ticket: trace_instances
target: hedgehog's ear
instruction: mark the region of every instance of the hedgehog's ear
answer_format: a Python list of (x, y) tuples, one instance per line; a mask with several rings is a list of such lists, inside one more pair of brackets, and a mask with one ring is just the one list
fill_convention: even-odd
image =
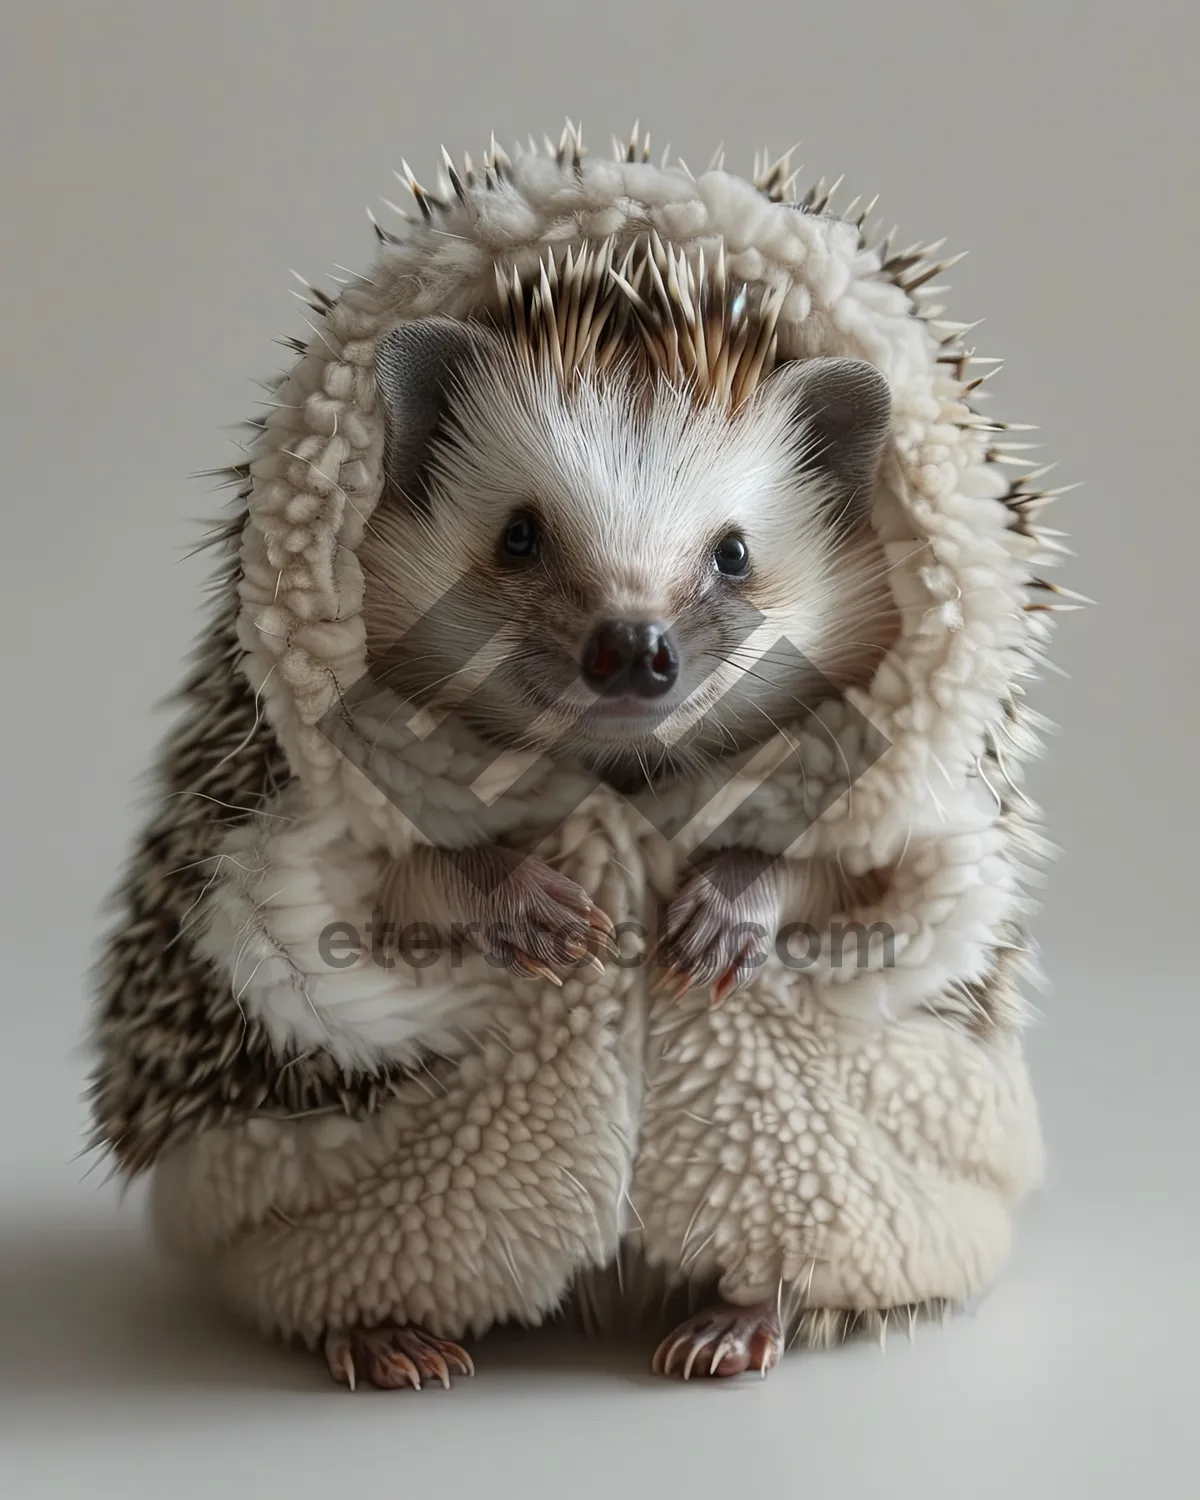
[(487, 332), (479, 325), (444, 317), (432, 317), (400, 324), (380, 341), (375, 356), (375, 375), (386, 423), (384, 465), (387, 482), (396, 492), (421, 509), (428, 506), (426, 483), (431, 445), (446, 416), (455, 385), (466, 367), (478, 360), (489, 343)]
[(777, 368), (763, 388), (773, 389), (775, 398), (787, 402), (801, 431), (801, 464), (805, 473), (826, 475), (835, 484), (838, 509), (852, 522), (866, 517), (891, 421), (891, 395), (887, 379), (869, 362), (852, 358), (818, 357), (790, 361)]

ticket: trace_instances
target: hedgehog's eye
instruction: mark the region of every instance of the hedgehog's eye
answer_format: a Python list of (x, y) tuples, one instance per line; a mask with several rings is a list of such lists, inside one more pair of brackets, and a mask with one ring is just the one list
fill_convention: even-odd
[(750, 562), (748, 549), (743, 539), (732, 532), (718, 544), (714, 551), (713, 558), (714, 566), (719, 573), (729, 577), (744, 577), (749, 571)]
[(512, 518), (504, 533), (502, 541), (502, 550), (507, 557), (518, 560), (529, 560), (537, 554), (540, 539), (538, 528), (535, 521), (527, 515), (519, 515)]

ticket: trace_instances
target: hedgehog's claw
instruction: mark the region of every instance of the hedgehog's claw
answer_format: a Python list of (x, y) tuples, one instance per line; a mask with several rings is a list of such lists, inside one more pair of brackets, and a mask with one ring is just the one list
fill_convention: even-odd
[(356, 1373), (353, 1354), (348, 1337), (340, 1334), (332, 1334), (326, 1339), (325, 1354), (328, 1367), (335, 1381), (348, 1386), (352, 1392), (356, 1389)]

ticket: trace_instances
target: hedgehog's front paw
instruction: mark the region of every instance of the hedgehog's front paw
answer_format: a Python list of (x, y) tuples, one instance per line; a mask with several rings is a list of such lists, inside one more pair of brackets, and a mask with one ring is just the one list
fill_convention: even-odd
[(555, 871), (539, 859), (494, 846), (483, 846), (456, 856), (462, 878), (472, 882), (476, 891), (472, 904), (480, 920), (469, 925), (471, 939), (490, 961), (520, 976), (545, 978), (561, 984), (559, 971), (584, 962), (604, 972), (598, 953), (610, 949), (615, 929), (609, 917), (593, 903), (583, 887)]
[(711, 1002), (715, 1007), (747, 982), (765, 961), (780, 926), (780, 897), (770, 858), (750, 851), (732, 850), (719, 855), (684, 884), (666, 910), (663, 929), (655, 949), (656, 958), (667, 966), (654, 987), (677, 1000), (695, 986), (711, 986)]

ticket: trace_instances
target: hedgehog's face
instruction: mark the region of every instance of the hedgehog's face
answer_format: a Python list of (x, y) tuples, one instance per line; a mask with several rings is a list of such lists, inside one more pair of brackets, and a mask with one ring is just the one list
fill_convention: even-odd
[(894, 621), (866, 506), (888, 424), (887, 387), (870, 367), (855, 361), (814, 360), (782, 367), (732, 416), (663, 384), (653, 391), (620, 371), (571, 386), (519, 358), (500, 337), (475, 326), (433, 320), (400, 328), (384, 347), (379, 366), (389, 425), (388, 486), (361, 548), (369, 654), (375, 679), (407, 698), (458, 705), (480, 731), (504, 744), (548, 749), (622, 781), (759, 741), (878, 662)]

